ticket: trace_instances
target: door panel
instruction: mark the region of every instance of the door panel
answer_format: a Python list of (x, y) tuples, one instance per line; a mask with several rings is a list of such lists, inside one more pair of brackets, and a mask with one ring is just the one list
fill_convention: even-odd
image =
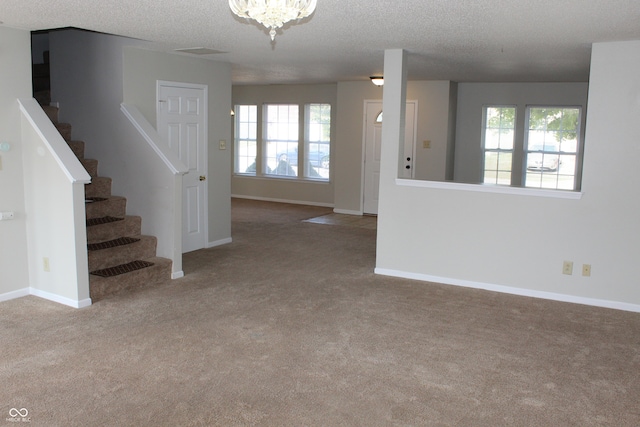
[[(378, 214), (378, 203), (380, 168), (380, 161), (382, 129), (382, 121), (376, 121), (382, 111), (382, 101), (365, 101), (365, 154), (363, 196), (363, 214)], [(417, 101), (407, 101), (406, 107), (405, 130), (405, 140), (402, 149), (403, 160), (399, 163), (402, 165), (398, 173), (398, 177), (411, 179), (413, 175), (413, 171), (415, 147), (415, 128), (417, 109)]]
[(158, 109), (157, 113), (158, 133), (167, 138), (168, 145), (187, 167), (188, 171), (183, 177), (183, 252), (188, 252), (206, 247), (207, 204), (206, 200), (207, 188), (206, 111), (206, 86), (166, 82), (158, 82)]

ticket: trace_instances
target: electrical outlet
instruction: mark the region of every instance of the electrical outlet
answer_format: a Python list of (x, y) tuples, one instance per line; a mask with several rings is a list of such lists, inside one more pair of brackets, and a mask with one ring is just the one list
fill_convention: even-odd
[(562, 273), (566, 275), (572, 275), (573, 269), (573, 262), (571, 261), (564, 261), (563, 266)]
[(43, 268), (45, 272), (50, 272), (50, 264), (49, 259), (48, 257), (44, 257), (43, 260)]
[(591, 273), (591, 265), (589, 264), (583, 264), (582, 267), (582, 276), (589, 277), (590, 277)]
[(226, 140), (219, 140), (219, 149), (222, 150), (226, 150)]
[(423, 148), (428, 149), (431, 147), (431, 141), (429, 140), (424, 140), (423, 143)]

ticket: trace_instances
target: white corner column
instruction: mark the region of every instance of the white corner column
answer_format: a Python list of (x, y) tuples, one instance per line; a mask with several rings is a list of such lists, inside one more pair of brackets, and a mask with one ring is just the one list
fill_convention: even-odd
[[(395, 181), (402, 164), (399, 153), (405, 138), (406, 83), (407, 75), (405, 50), (400, 49), (385, 49), (384, 63), (383, 111), (384, 115), (382, 127), (381, 156), (379, 190), (378, 223), (377, 243), (378, 247), (385, 244), (385, 230), (389, 221), (393, 219), (387, 214), (394, 211), (393, 202), (393, 193), (396, 189)], [(381, 251), (377, 251), (379, 256)]]

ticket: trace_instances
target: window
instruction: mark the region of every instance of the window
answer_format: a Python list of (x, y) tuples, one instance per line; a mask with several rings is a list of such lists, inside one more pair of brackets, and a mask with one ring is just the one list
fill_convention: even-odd
[(235, 109), (235, 164), (234, 173), (256, 175), (257, 140), (257, 105), (238, 105)]
[(314, 181), (330, 181), (331, 140), (331, 105), (322, 103), (310, 103), (308, 104), (265, 104), (260, 108), (256, 105), (235, 105), (234, 148), (234, 171), (235, 175)]
[(511, 179), (513, 159), (516, 107), (488, 106), (484, 108), (483, 116), (484, 116), (483, 136), (484, 166), (484, 177), (483, 182), (490, 184), (511, 185)]
[(329, 180), (330, 158), (330, 136), (331, 106), (328, 104), (308, 104), (306, 107), (306, 126), (307, 134), (305, 144), (305, 163), (304, 176), (308, 178)]
[(265, 174), (269, 175), (298, 177), (298, 152), (299, 122), (298, 105), (279, 105), (269, 104), (264, 107), (265, 134), (264, 143)]
[(526, 169), (524, 179), (524, 187), (551, 189), (575, 190), (577, 186), (576, 178), (577, 174), (577, 162), (579, 146), (579, 138), (580, 108), (536, 107), (527, 107), (527, 131), (525, 137), (525, 159)]

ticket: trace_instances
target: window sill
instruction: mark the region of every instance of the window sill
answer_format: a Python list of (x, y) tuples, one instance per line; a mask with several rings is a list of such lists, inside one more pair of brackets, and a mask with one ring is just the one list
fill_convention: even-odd
[(578, 200), (582, 198), (582, 192), (576, 191), (556, 190), (529, 188), (504, 186), (481, 184), (476, 184), (415, 180), (402, 179), (397, 178), (395, 182), (399, 186), (440, 189), (490, 193), (540, 197)]
[(329, 180), (324, 180), (309, 178), (304, 178), (285, 176), (260, 176), (254, 175), (233, 173), (233, 178), (260, 180), (272, 181), (291, 182), (309, 183), (316, 184), (329, 184), (332, 182)]

